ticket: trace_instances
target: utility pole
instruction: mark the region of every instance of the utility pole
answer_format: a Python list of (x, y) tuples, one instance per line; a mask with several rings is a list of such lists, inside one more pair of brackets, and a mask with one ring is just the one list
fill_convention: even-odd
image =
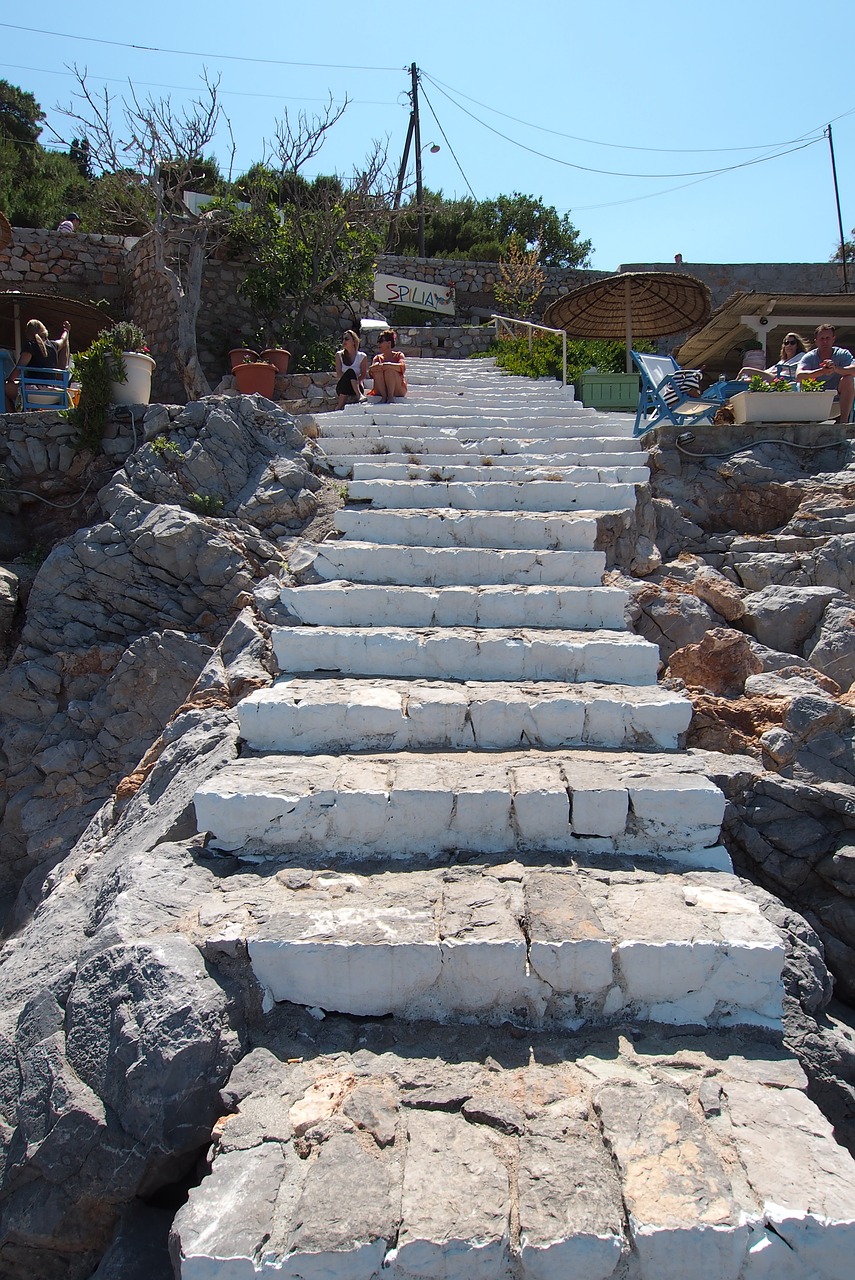
[(423, 194), (419, 111), (418, 96), (418, 69), (414, 61), (410, 69), (412, 85), (411, 93), (413, 126), (415, 154), (416, 188), (416, 198), (418, 213), (418, 257), (425, 258), (425, 220)]
[(843, 288), (845, 293), (849, 293), (848, 275), (846, 255), (846, 248), (841, 211), (837, 176), (831, 124), (829, 123), (826, 130), (830, 151), (839, 232), (840, 248), (843, 276)]
[(414, 61), (410, 66), (411, 86), (409, 93), (411, 101), (411, 109), (406, 137), (397, 179), (393, 208), (393, 212), (386, 243), (387, 252), (393, 251), (395, 246), (397, 217), (400, 207), (411, 145), (415, 143), (416, 198), (418, 213), (418, 257), (425, 257), (425, 224), (423, 198), (418, 90), (418, 68)]

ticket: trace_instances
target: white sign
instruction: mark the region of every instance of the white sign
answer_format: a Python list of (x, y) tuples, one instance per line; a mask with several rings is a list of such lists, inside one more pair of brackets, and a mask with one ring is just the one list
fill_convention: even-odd
[(456, 309), (455, 302), (454, 285), (431, 285), (427, 283), (376, 273), (374, 280), (374, 300), (389, 305), (400, 305), (443, 314), (453, 315)]

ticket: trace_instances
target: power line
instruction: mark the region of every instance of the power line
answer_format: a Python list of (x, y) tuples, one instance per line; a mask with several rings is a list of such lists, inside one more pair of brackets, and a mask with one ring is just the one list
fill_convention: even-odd
[[(301, 97), (290, 95), (256, 93), (221, 88), (219, 92), (223, 95), (309, 103), (326, 103), (329, 99)], [(53, 69), (32, 67), (15, 64), (0, 63), (5, 70), (22, 70), (39, 74), (51, 75), (74, 79), (74, 73), (70, 71), (60, 71)], [(165, 84), (134, 80), (133, 83), (143, 87), (185, 92), (196, 92), (199, 87)], [(369, 100), (349, 99), (351, 105), (377, 105), (387, 107), (401, 106), (397, 101), (385, 100)], [(92, 78), (105, 83), (128, 84), (127, 78), (107, 77), (92, 73)]]
[[(803, 141), (810, 133), (814, 133), (823, 126), (816, 126), (796, 138), (774, 143), (748, 146), (705, 148), (671, 148), (649, 147), (609, 142), (573, 135), (519, 118), (482, 102), (434, 77), (423, 71), (422, 74), (438, 88), (442, 87), (476, 105), (506, 119), (530, 128), (572, 141), (613, 149), (664, 154), (706, 154), (725, 153), (737, 151), (750, 151), (754, 152), (788, 146), (795, 142)], [(833, 122), (855, 113), (855, 107), (833, 118)]]
[[(712, 170), (694, 171), (683, 173), (647, 174), (604, 170), (579, 164), (556, 157), (520, 142), (503, 133), (478, 117), (460, 103), (455, 101), (431, 76), (424, 72), (426, 78), (454, 105), (481, 126), (510, 144), (542, 159), (579, 171), (604, 176), (612, 176), (624, 178), (650, 180), (654, 179), (695, 178), (714, 176), (767, 161), (789, 153), (784, 151)], [(811, 145), (820, 139), (812, 139), (803, 145)], [(802, 149), (794, 146), (793, 150)]]
[(66, 40), (74, 40), (145, 52), (214, 59), (265, 65), (376, 72), (399, 72), (401, 67), (377, 66), (368, 66), (345, 64), (327, 64), (299, 61), (246, 57), (240, 55), (171, 49), (110, 40), (95, 37), (83, 36), (76, 33), (62, 33), (41, 28), (30, 28), (13, 24), (0, 23), (0, 28), (20, 31), (33, 35), (47, 35)]
[(477, 200), (477, 197), (466, 175), (456, 154), (453, 149), (430, 101), (422, 85), (422, 94), (426, 101), (437, 126), (466, 184), (473, 198)]

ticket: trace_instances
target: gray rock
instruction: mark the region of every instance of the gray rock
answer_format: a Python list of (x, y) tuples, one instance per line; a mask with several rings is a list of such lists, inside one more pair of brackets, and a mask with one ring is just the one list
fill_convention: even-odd
[(814, 630), (827, 605), (839, 594), (834, 589), (815, 587), (794, 587), (771, 585), (744, 598), (745, 616), (743, 622), (745, 629), (763, 644), (788, 653), (801, 654), (804, 643)]
[(828, 605), (817, 628), (805, 644), (805, 656), (816, 669), (833, 679), (844, 689), (848, 689), (855, 680), (855, 608), (850, 602), (835, 600)]
[(168, 1210), (155, 1208), (134, 1200), (123, 1213), (112, 1241), (96, 1271), (89, 1280), (174, 1280), (174, 1273), (169, 1256), (168, 1241), (172, 1215)]

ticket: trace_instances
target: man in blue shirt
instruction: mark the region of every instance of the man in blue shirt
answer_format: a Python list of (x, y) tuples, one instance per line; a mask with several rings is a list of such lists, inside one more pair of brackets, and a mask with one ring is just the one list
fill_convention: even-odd
[(855, 397), (855, 362), (850, 350), (834, 346), (835, 328), (830, 324), (820, 324), (815, 331), (816, 347), (801, 357), (795, 376), (799, 382), (811, 378), (821, 381), (826, 387), (837, 391), (840, 407), (839, 422), (848, 423)]

